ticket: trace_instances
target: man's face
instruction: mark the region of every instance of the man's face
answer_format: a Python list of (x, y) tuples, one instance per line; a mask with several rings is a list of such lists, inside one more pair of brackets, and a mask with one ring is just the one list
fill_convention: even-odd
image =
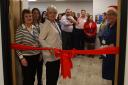
[(71, 11), (72, 10), (68, 9), (66, 11), (66, 16), (71, 16)]
[(86, 16), (86, 11), (81, 11), (81, 16), (84, 17)]

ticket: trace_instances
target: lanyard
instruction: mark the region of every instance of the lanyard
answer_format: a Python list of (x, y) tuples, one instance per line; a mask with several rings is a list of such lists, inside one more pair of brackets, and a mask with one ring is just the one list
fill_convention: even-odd
[(61, 36), (61, 32), (57, 24), (56, 23), (52, 23), (59, 33), (60, 37)]

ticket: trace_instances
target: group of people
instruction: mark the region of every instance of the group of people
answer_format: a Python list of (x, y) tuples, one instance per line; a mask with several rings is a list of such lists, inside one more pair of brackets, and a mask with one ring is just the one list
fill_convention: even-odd
[(92, 15), (89, 15), (87, 12), (86, 14), (86, 10), (81, 10), (81, 14), (80, 12), (81, 16), (80, 17), (76, 17), (75, 12), (71, 12), (73, 11), (70, 9), (66, 9), (65, 13), (62, 13), (63, 17), (62, 15), (61, 18), (59, 18), (58, 22), (60, 27), (62, 31), (62, 40), (63, 44), (62, 42), (63, 46), (62, 44), (63, 49), (68, 50), (75, 48), (76, 49), (80, 50), (84, 50), (85, 46), (85, 42), (87, 42), (88, 45), (87, 46), (88, 49), (93, 49), (94, 47), (95, 40), (96, 38), (97, 26), (95, 22), (94, 23)]
[[(87, 13), (86, 14), (86, 10), (81, 10), (81, 15), (80, 17), (76, 17), (74, 11), (73, 13), (71, 9), (66, 9), (65, 13), (61, 14), (59, 14), (55, 6), (51, 5), (41, 14), (38, 8), (33, 8), (31, 12), (29, 9), (24, 9), (22, 12), (22, 23), (18, 28), (16, 32), (16, 43), (19, 44), (36, 47), (44, 47), (57, 48), (66, 50), (70, 50), (74, 48), (80, 50), (84, 50), (85, 41), (87, 44), (87, 49), (94, 49), (96, 37), (97, 35), (97, 26), (96, 22), (93, 21), (93, 17)], [(42, 71), (43, 63), (45, 64), (46, 68), (46, 85), (57, 85), (58, 77), (59, 77), (60, 65), (60, 59), (54, 55), (54, 51), (52, 50), (47, 51), (31, 50), (27, 50), (23, 51), (19, 50), (15, 50), (18, 56), (21, 63), (23, 78), (23, 85), (34, 85), (35, 77), (35, 76), (37, 72), (38, 85), (43, 85), (42, 80)], [(116, 31), (117, 7), (115, 6), (110, 6), (107, 12), (103, 14), (108, 17), (106, 18), (108, 19), (104, 18), (102, 25), (100, 27), (100, 31), (98, 34), (100, 40), (102, 45), (102, 47), (111, 46), (115, 46), (116, 44)], [(103, 58), (103, 69), (102, 74), (103, 72), (103, 78), (111, 80), (114, 80), (114, 71), (115, 59), (114, 55), (105, 55), (107, 56), (102, 56)], [(57, 15), (57, 13), (58, 14), (58, 18)]]

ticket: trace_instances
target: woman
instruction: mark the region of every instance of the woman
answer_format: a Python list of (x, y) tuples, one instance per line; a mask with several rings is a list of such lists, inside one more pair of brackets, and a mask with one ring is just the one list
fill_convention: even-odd
[[(33, 20), (31, 11), (27, 9), (24, 9), (22, 12), (22, 18), (23, 22), (18, 28), (16, 32), (16, 42), (17, 44), (21, 44), (29, 46), (38, 47), (40, 46), (38, 39), (39, 32), (38, 32), (37, 28), (33, 25), (32, 24)], [(38, 61), (40, 57), (40, 51), (35, 50), (31, 50), (23, 51), (18, 50), (16, 51), (21, 63), (23, 76), (23, 85), (34, 85), (35, 77), (37, 66)]]
[[(56, 7), (52, 6), (49, 6), (47, 9), (47, 13), (46, 14), (47, 18), (44, 23), (43, 26), (43, 27), (39, 36), (39, 40), (43, 48), (44, 47), (57, 48), (62, 49), (61, 33), (61, 31), (55, 20), (56, 20), (57, 12), (57, 11)], [(59, 75), (60, 63), (60, 59), (54, 56), (54, 54), (52, 50), (48, 50), (50, 51), (42, 51), (43, 53), (43, 57), (46, 67), (46, 85), (57, 85), (57, 83)]]
[(41, 23), (44, 23), (46, 18), (46, 11), (43, 11), (42, 14), (41, 19)]
[(100, 25), (99, 30), (98, 36), (100, 41), (100, 45), (102, 40), (101, 37), (105, 28), (107, 24), (107, 13), (105, 11), (103, 14), (103, 20)]
[[(106, 27), (107, 23), (107, 13), (105, 11), (103, 14), (103, 19), (100, 25), (99, 29), (98, 36), (100, 43), (101, 47), (102, 45), (102, 36)], [(102, 54), (99, 58), (99, 59), (103, 59), (104, 57)]]
[[(41, 16), (40, 12), (38, 8), (33, 8), (32, 11), (33, 19), (33, 23), (36, 27), (40, 34), (40, 29), (42, 26), (41, 20)], [(43, 85), (42, 79), (43, 65), (43, 59), (41, 55), (40, 58), (38, 62), (38, 63), (37, 67), (38, 65), (37, 70), (37, 76), (38, 84), (36, 85)]]
[[(103, 33), (102, 38), (102, 42), (103, 46), (101, 47), (107, 47), (116, 46), (116, 36), (117, 22), (117, 6), (110, 6), (108, 7), (107, 16), (108, 24), (107, 25), (104, 32)], [(115, 55), (106, 55), (106, 57), (105, 55), (103, 59), (102, 70), (102, 76), (103, 78), (108, 80), (112, 80), (112, 85), (114, 85), (114, 81), (115, 67)]]
[(95, 22), (94, 23), (93, 18), (90, 14), (87, 19), (87, 20), (84, 25), (84, 29), (85, 37), (87, 39), (85, 39), (87, 43), (87, 49), (94, 49), (95, 45), (96, 35), (97, 30), (97, 26)]
[(42, 25), (41, 20), (41, 16), (40, 12), (38, 8), (33, 8), (32, 11), (33, 23), (38, 29), (39, 33), (40, 31), (40, 29)]

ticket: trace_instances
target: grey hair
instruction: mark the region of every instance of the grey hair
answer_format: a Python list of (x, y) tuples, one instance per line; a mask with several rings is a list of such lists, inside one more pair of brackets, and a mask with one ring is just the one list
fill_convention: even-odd
[(49, 5), (51, 6), (48, 6), (47, 10), (46, 8), (47, 12), (49, 11), (53, 11), (57, 13), (57, 8), (53, 5)]

